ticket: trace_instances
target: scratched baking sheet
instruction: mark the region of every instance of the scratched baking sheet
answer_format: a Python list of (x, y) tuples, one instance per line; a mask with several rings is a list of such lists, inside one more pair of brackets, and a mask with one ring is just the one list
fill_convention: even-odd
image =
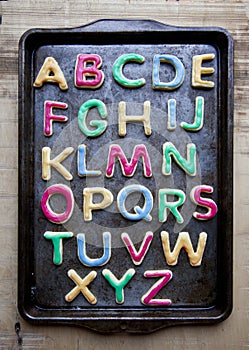
[[(150, 21), (100, 21), (87, 26), (73, 29), (47, 30), (32, 29), (20, 39), (19, 92), (19, 309), (23, 317), (32, 322), (76, 324), (100, 331), (150, 332), (162, 327), (178, 324), (219, 322), (229, 316), (232, 306), (232, 172), (233, 80), (232, 39), (225, 30), (217, 28), (177, 28)], [(65, 185), (68, 193), (72, 193), (74, 206), (72, 214), (64, 223), (54, 223), (42, 209), (41, 203), (49, 189), (58, 186)], [(105, 73), (102, 85), (95, 89), (77, 87), (74, 82), (79, 54), (97, 55), (102, 58), (101, 71)], [(109, 153), (117, 144), (130, 163), (135, 146), (141, 145), (149, 157), (151, 176), (144, 176), (146, 162), (141, 157), (133, 174), (126, 175), (117, 158), (111, 175), (107, 176), (107, 168), (111, 166)], [(167, 259), (166, 242), (167, 231), (171, 253), (183, 231), (188, 234), (194, 254), (203, 232), (207, 240), (197, 267), (192, 265), (186, 249), (182, 248), (174, 265)], [(53, 57), (57, 62), (69, 88), (63, 91), (56, 82), (44, 82), (40, 88), (33, 85), (47, 57)], [(81, 130), (78, 114), (83, 104), (96, 99), (106, 108), (107, 116), (101, 120), (96, 108), (89, 109), (85, 125), (90, 132), (96, 130), (96, 126), (90, 126), (90, 122), (106, 120), (106, 128), (100, 135), (88, 136)], [(166, 174), (164, 146), (170, 143), (187, 162), (187, 148), (195, 147), (195, 174), (186, 171), (171, 157), (171, 172)], [(128, 61), (120, 68), (126, 80), (145, 79), (145, 85), (133, 88), (120, 85), (111, 72), (118, 58), (129, 53), (144, 57), (143, 63)], [(71, 174), (72, 180), (65, 179), (63, 172), (50, 165), (51, 175), (49, 181), (42, 178), (44, 167), (42, 151), (45, 147), (50, 147), (52, 160), (70, 146), (71, 151), (60, 164)], [(120, 102), (124, 102), (127, 116), (140, 116), (144, 114), (146, 101), (150, 101), (150, 135), (146, 134), (143, 121), (126, 121), (126, 136), (120, 136)], [(53, 107), (53, 114), (68, 117), (66, 122), (52, 121), (52, 135), (44, 135), (44, 115), (45, 101), (55, 101), (68, 104), (66, 109)], [(193, 56), (212, 55), (200, 65), (214, 70), (201, 75), (202, 80), (212, 82), (212, 87), (192, 87)], [(95, 188), (93, 204), (102, 203), (103, 197), (111, 193), (112, 199), (106, 208), (92, 209), (92, 220), (86, 221), (84, 204), (88, 200), (82, 193)], [(46, 200), (50, 211), (59, 214), (65, 212), (68, 206), (65, 196), (57, 193)], [(193, 125), (197, 101), (202, 101), (202, 114), (203, 124), (189, 129), (182, 124)], [(62, 249), (60, 253), (53, 240), (43, 235), (49, 233), (69, 233), (70, 237), (61, 239)], [(182, 63), (181, 69), (166, 61), (156, 66), (154, 58), (162, 55), (172, 56)], [(178, 208), (182, 222), (166, 203), (179, 201), (183, 195), (185, 200)], [(160, 82), (174, 82), (170, 89), (154, 89), (152, 76)], [(79, 145), (85, 145), (83, 164), (85, 173), (79, 176)], [(161, 288), (155, 287), (158, 272), (171, 278)], [(89, 275), (94, 276), (86, 286), (92, 297), (89, 301), (80, 286)], [(124, 237), (128, 237), (134, 246), (137, 262), (133, 261)], [(203, 189), (197, 203), (192, 200), (195, 188)], [(173, 195), (159, 197), (164, 189), (173, 191)], [(178, 87), (174, 84), (177, 73), (183, 73)], [(77, 292), (69, 301), (66, 296), (75, 288)], [(68, 272), (73, 270), (78, 282), (69, 277)], [(202, 214), (205, 220), (195, 219), (194, 213)], [(212, 189), (212, 193), (204, 192), (204, 184)], [(96, 76), (86, 76), (86, 81), (93, 82)], [(126, 278), (119, 294), (117, 286)], [(152, 289), (156, 294), (146, 298)], [(96, 188), (101, 188), (105, 194), (100, 194)], [(152, 271), (152, 277), (148, 278), (148, 271)], [(173, 113), (169, 103), (174, 104)], [(160, 67), (156, 77), (156, 67)]]

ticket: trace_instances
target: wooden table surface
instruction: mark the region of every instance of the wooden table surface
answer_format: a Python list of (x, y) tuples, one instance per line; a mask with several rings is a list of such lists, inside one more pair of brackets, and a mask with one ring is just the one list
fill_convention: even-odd
[[(225, 1), (205, 0), (115, 0), (9, 0), (0, 2), (0, 13), (3, 17), (0, 29), (0, 204), (0, 349), (55, 349), (59, 350), (80, 349), (94, 350), (131, 349), (135, 350), (164, 349), (182, 349), (186, 350), (201, 349), (249, 349), (249, 198), (249, 35), (249, 0), (229, 0)], [(18, 119), (17, 103), (18, 99), (18, 63), (18, 42), (22, 34), (28, 29), (37, 27), (58, 28), (81, 26), (99, 19), (153, 19), (169, 25), (192, 26), (220, 26), (229, 30), (235, 41), (235, 84), (234, 169), (234, 306), (232, 315), (225, 321), (215, 326), (186, 326), (164, 329), (150, 335), (143, 336), (122, 334), (108, 335), (97, 334), (85, 329), (70, 327), (32, 326), (20, 318), (17, 309), (17, 239), (18, 187), (17, 183)]]

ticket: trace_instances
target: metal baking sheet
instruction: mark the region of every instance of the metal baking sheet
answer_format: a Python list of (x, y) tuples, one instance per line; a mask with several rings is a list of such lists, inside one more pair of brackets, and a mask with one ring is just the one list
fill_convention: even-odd
[[(150, 332), (170, 325), (216, 323), (228, 317), (232, 309), (232, 284), (233, 156), (233, 42), (229, 33), (221, 28), (189, 28), (173, 27), (152, 21), (124, 21), (108, 20), (73, 29), (31, 29), (20, 39), (19, 60), (19, 281), (18, 303), (21, 315), (31, 322), (81, 325), (102, 332)], [(182, 247), (173, 262), (168, 259), (182, 237), (189, 237), (193, 254), (199, 254), (199, 263), (191, 259), (191, 248)], [(47, 68), (47, 76), (37, 88), (34, 84), (42, 67)], [(60, 69), (68, 88), (61, 88), (55, 80)], [(202, 237), (207, 237), (201, 255), (196, 249)], [(50, 56), (59, 66), (46, 66), (45, 60)], [(123, 153), (127, 161), (123, 166), (115, 151)], [(92, 55), (100, 57), (103, 65), (96, 67)], [(126, 118), (126, 131), (121, 131), (121, 118)], [(81, 68), (81, 87), (75, 80)], [(202, 60), (195, 72), (194, 67), (199, 56)], [(132, 167), (136, 154), (140, 156), (137, 165)], [(58, 121), (58, 114), (68, 118), (64, 122)], [(143, 157), (135, 148), (142, 144)], [(83, 65), (79, 55), (88, 55)], [(71, 218), (67, 211), (72, 209), (70, 200), (74, 205)], [(149, 125), (140, 117), (146, 114)], [(65, 168), (72, 178), (66, 180)], [(96, 133), (101, 124), (105, 129)], [(47, 181), (45, 171), (51, 171)], [(98, 85), (97, 71), (101, 72)], [(47, 120), (47, 134), (44, 124)]]

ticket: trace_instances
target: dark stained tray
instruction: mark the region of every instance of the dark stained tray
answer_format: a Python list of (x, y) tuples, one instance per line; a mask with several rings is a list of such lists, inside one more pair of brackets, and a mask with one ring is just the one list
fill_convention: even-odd
[[(73, 29), (31, 29), (20, 39), (19, 62), (19, 281), (18, 303), (21, 316), (34, 323), (81, 325), (102, 332), (150, 332), (166, 326), (182, 324), (205, 324), (219, 322), (228, 317), (232, 309), (233, 136), (233, 42), (229, 33), (219, 28), (184, 28), (167, 26), (154, 21), (124, 21), (108, 20)], [(173, 251), (179, 243), (179, 254)], [(51, 62), (45, 60), (49, 57), (53, 58)]]

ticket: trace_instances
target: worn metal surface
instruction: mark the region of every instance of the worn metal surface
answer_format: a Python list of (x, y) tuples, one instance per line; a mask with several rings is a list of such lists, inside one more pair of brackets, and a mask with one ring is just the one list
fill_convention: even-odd
[[(24, 36), (20, 45), (20, 146), (19, 188), (20, 192), (19, 239), (19, 310), (25, 318), (36, 321), (75, 323), (101, 331), (113, 331), (146, 332), (169, 325), (184, 323), (213, 322), (224, 319), (231, 311), (232, 249), (232, 48), (231, 39), (227, 33), (219, 29), (186, 29), (170, 27), (149, 21), (101, 21), (88, 26), (71, 30), (33, 30)], [(108, 210), (95, 213), (93, 221), (88, 223), (84, 222), (82, 213), (83, 199), (82, 192), (85, 187), (101, 186), (110, 190), (115, 198), (124, 185), (138, 183), (148, 187), (154, 196), (153, 222), (131, 222), (122, 217), (118, 211), (115, 202)], [(107, 179), (104, 175), (108, 154), (108, 148), (111, 143), (120, 144), (127, 155), (139, 143), (145, 144), (151, 157), (153, 176), (150, 180), (143, 177), (141, 164), (132, 178), (124, 178), (117, 164), (113, 178)], [(182, 251), (177, 265), (173, 267), (167, 265), (163, 252), (160, 236), (162, 229), (169, 232), (173, 248), (179, 232), (189, 231), (194, 247), (198, 240), (199, 232), (208, 232), (208, 239), (202, 264), (194, 268), (190, 265), (186, 254)], [(71, 220), (62, 226), (50, 223), (43, 215), (40, 205), (42, 195), (47, 187), (57, 183), (64, 183), (70, 186), (74, 194), (76, 208)], [(170, 92), (153, 90), (151, 82), (153, 55), (164, 53), (175, 55), (185, 64), (185, 81), (179, 89)], [(74, 84), (74, 70), (77, 53), (97, 53), (102, 57), (106, 83), (98, 90), (77, 89)], [(106, 105), (108, 112), (108, 128), (104, 134), (96, 138), (86, 138), (77, 126), (78, 111), (82, 103), (93, 98), (101, 99)], [(162, 176), (162, 145), (169, 140), (185, 155), (187, 143), (192, 142), (197, 145), (197, 175), (191, 178), (174, 164), (171, 177)], [(181, 189), (186, 193), (187, 200), (182, 209), (184, 224), (178, 225), (171, 214), (164, 224), (158, 222), (158, 189), (167, 187)], [(173, 273), (173, 280), (158, 294), (158, 298), (169, 298), (173, 301), (171, 307), (145, 307), (140, 300), (142, 296), (152, 285), (152, 281), (143, 277), (144, 270), (170, 269)], [(191, 215), (195, 209), (189, 198), (190, 189), (199, 184), (208, 184), (214, 187), (213, 198), (219, 207), (218, 215), (212, 220), (205, 222), (195, 220)], [(130, 64), (126, 67), (126, 75), (132, 77), (139, 75), (146, 79), (146, 85), (139, 89), (126, 89), (118, 85), (112, 78), (111, 69), (116, 58), (126, 52), (137, 52), (145, 57), (144, 65)], [(41, 179), (41, 148), (48, 145), (55, 156), (68, 146), (74, 147), (75, 151), (64, 163), (74, 176), (70, 183), (53, 170), (51, 180), (46, 182)], [(211, 90), (200, 90), (191, 88), (192, 55), (215, 53), (215, 59), (211, 62), (216, 72), (211, 76), (216, 86)], [(87, 254), (92, 257), (102, 255), (102, 234), (105, 230), (112, 233), (112, 253), (110, 261), (104, 266), (93, 268), (86, 267), (78, 260), (76, 234), (84, 232), (88, 243)], [(143, 114), (143, 102), (150, 99), (152, 136), (145, 136), (142, 124), (127, 124), (127, 134), (123, 139), (118, 136), (118, 103), (124, 100), (127, 104), (127, 114)], [(63, 92), (55, 84), (47, 84), (36, 90), (32, 85), (46, 56), (53, 56), (59, 64), (67, 80), (69, 89)], [(75, 286), (67, 276), (67, 271), (73, 268), (83, 277), (94, 269), (98, 274), (96, 279), (91, 285), (91, 290), (98, 300), (97, 304), (91, 306), (81, 294), (71, 303), (65, 302), (65, 295)], [(43, 134), (44, 100), (62, 101), (68, 103), (68, 108), (64, 114), (70, 119), (67, 124), (56, 123), (53, 136), (47, 139)], [(154, 232), (153, 242), (142, 264), (134, 267), (120, 236), (122, 232), (127, 232), (139, 248), (145, 232), (150, 230)], [(120, 279), (129, 268), (136, 268), (136, 274), (125, 289), (125, 302), (121, 305), (116, 305), (114, 291), (100, 273), (104, 268), (108, 268)], [(42, 237), (45, 231), (73, 231), (74, 237), (64, 243), (63, 263), (59, 266), (54, 265), (52, 259), (52, 244)], [(83, 143), (87, 145), (88, 167), (102, 169), (102, 176), (84, 179), (77, 176), (76, 155), (77, 146)], [(195, 98), (200, 95), (205, 99), (205, 126), (196, 133), (184, 131), (180, 126), (181, 120), (191, 123), (194, 114)], [(173, 131), (167, 130), (167, 102), (171, 97), (177, 100), (177, 128)]]

